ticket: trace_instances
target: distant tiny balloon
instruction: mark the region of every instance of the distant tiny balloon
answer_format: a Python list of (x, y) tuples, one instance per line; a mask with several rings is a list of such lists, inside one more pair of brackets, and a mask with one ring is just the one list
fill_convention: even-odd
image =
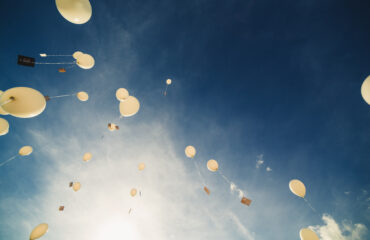
[(27, 156), (31, 154), (33, 152), (33, 148), (30, 146), (26, 146), (22, 147), (19, 151), (19, 155), (23, 156)]
[(77, 98), (81, 101), (87, 101), (89, 98), (88, 94), (86, 92), (80, 91), (82, 92), (78, 92), (76, 96), (77, 96)]
[(171, 85), (172, 81), (171, 79), (167, 79), (166, 82), (167, 85)]
[(138, 168), (140, 171), (144, 170), (145, 168), (145, 164), (143, 163), (139, 163)]
[(83, 157), (83, 161), (87, 162), (91, 160), (92, 156), (93, 155), (89, 152), (88, 152), (84, 154)]
[(217, 171), (219, 167), (217, 161), (213, 159), (209, 160), (207, 163), (207, 167), (209, 171), (215, 172)]
[(194, 146), (189, 145), (189, 147), (188, 145), (185, 149), (185, 155), (189, 158), (194, 158), (194, 157), (196, 154), (196, 150)]
[(64, 211), (64, 206), (60, 206), (59, 209), (59, 211)]
[(81, 187), (81, 186), (80, 182), (74, 182), (73, 185), (73, 187), (72, 187), (75, 192), (79, 191)]
[(132, 190), (131, 188), (130, 194), (133, 198), (137, 193), (137, 191), (134, 187)]

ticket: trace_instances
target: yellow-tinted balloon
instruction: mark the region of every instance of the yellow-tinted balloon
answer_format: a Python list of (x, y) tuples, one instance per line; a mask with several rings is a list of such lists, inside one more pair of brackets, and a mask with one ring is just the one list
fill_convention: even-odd
[(133, 198), (137, 193), (137, 191), (134, 187), (132, 190), (131, 188), (130, 194)]
[(7, 90), (1, 95), (0, 100), (0, 105), (6, 102), (1, 108), (6, 112), (13, 116), (21, 118), (29, 118), (34, 117), (38, 115), (43, 112), (46, 106), (46, 101), (44, 96), (38, 91), (34, 89), (26, 87), (16, 87)]
[(59, 12), (65, 19), (72, 23), (77, 24), (83, 24), (87, 22), (91, 18), (92, 12), (92, 8), (90, 3), (89, 0), (56, 0), (56, 5)]
[(81, 101), (87, 101), (89, 98), (88, 94), (86, 92), (80, 91), (82, 92), (78, 92), (76, 96), (77, 96), (77, 98)]
[(362, 84), (361, 89), (361, 94), (366, 103), (370, 105), (370, 76), (368, 76), (364, 81)]
[(48, 228), (48, 224), (44, 223), (42, 223), (40, 224), (33, 229), (30, 235), (30, 240), (34, 240), (39, 238), (43, 236), (46, 232), (47, 234)]
[(185, 155), (190, 158), (194, 158), (194, 157), (196, 154), (196, 150), (194, 146), (189, 145), (189, 147), (188, 145), (185, 149)]
[(146, 166), (145, 165), (144, 163), (139, 163), (138, 168), (140, 171), (144, 170)]
[(76, 63), (80, 68), (85, 69), (91, 69), (95, 65), (95, 61), (93, 57), (91, 55), (87, 54), (80, 54), (76, 60)]
[(30, 146), (26, 146), (22, 147), (19, 151), (19, 155), (24, 156), (30, 155), (33, 151), (33, 148)]
[(213, 159), (209, 160), (207, 163), (207, 167), (209, 171), (215, 172), (217, 171), (219, 167), (217, 161)]
[(127, 89), (123, 88), (118, 88), (120, 89), (117, 89), (116, 93), (116, 97), (118, 101), (124, 101), (129, 97), (129, 93)]
[(167, 79), (166, 82), (167, 85), (171, 85), (172, 81), (171, 79)]
[(304, 228), (300, 230), (300, 239), (303, 240), (319, 240), (319, 238), (315, 232), (307, 228)]
[(300, 180), (294, 179), (289, 182), (289, 187), (293, 194), (294, 194), (300, 197), (304, 198), (306, 193), (306, 189), (305, 186)]
[[(2, 109), (1, 105), (0, 108), (0, 115), (9, 115), (9, 113), (8, 113)], [(1, 98), (2, 93), (3, 95), (3, 91), (0, 90), (0, 100)]]
[(119, 108), (121, 115), (125, 117), (129, 117), (134, 115), (139, 111), (140, 107), (140, 103), (137, 98), (136, 98), (133, 96), (129, 96), (125, 101), (121, 102), (120, 103)]
[(9, 124), (7, 120), (2, 118), (0, 118), (0, 136), (7, 134), (9, 131)]
[(79, 191), (81, 187), (81, 183), (79, 182), (74, 182), (72, 187), (75, 192)]
[(83, 53), (81, 51), (78, 51), (74, 52), (72, 56), (73, 56), (73, 58), (77, 60)]
[(89, 152), (88, 152), (84, 154), (83, 157), (83, 161), (87, 162), (87, 161), (91, 160), (92, 156), (93, 155)]

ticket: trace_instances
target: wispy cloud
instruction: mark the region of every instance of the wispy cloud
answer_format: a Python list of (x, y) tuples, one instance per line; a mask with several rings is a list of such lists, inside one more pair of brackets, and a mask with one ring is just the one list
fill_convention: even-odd
[(258, 168), (264, 163), (263, 156), (265, 155), (261, 154), (257, 156), (256, 167), (257, 168)]
[(353, 224), (346, 222), (342, 223), (341, 226), (334, 220), (332, 216), (324, 214), (322, 218), (325, 224), (324, 225), (310, 226), (319, 236), (321, 240), (366, 240), (367, 227), (363, 224), (359, 223)]

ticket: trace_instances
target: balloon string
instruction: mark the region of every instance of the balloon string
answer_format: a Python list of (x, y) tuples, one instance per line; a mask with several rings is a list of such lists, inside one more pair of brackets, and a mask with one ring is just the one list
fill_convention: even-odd
[(12, 157), (4, 161), (5, 162), (0, 163), (0, 167), (11, 161), (15, 159), (18, 155), (16, 155)]
[(167, 94), (168, 85), (166, 83), (166, 87), (164, 92), (164, 96), (168, 95)]
[(49, 99), (55, 98), (59, 98), (73, 96), (77, 94), (65, 94), (67, 95), (62, 95), (49, 97)]
[(224, 176), (220, 170), (218, 171), (219, 173), (223, 178), (230, 186), (231, 191), (237, 191), (239, 193), (239, 197), (243, 197), (244, 196), (244, 192), (233, 182), (228, 179), (225, 175)]
[(304, 200), (311, 209), (316, 213), (318, 213), (316, 211), (308, 201), (306, 198), (303, 198)]
[(196, 167), (198, 174), (199, 175), (204, 186), (206, 185), (203, 177), (200, 172), (200, 170), (198, 164), (196, 160), (193, 160), (194, 163)]
[(45, 58), (46, 57), (56, 57), (63, 56), (61, 57), (70, 56), (74, 56), (72, 55), (52, 55), (46, 54)]
[(74, 64), (77, 62), (75, 61), (73, 62), (58, 62), (54, 63), (46, 62), (35, 62), (35, 64), (49, 64), (53, 65), (64, 64)]
[(14, 97), (10, 97), (9, 99), (4, 102), (0, 104), (0, 106), (2, 106), (14, 100)]

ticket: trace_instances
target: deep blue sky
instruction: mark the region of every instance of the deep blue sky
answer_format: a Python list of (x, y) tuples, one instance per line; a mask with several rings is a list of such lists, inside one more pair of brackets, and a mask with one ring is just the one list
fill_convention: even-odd
[[(141, 100), (142, 107), (136, 119), (127, 119), (128, 124), (164, 119), (177, 151), (181, 153), (186, 143), (203, 147), (199, 155), (205, 161), (210, 158), (223, 159), (224, 173), (234, 179), (242, 188), (265, 189), (272, 195), (256, 195), (253, 203), (258, 207), (258, 198), (271, 198), (271, 206), (276, 200), (291, 206), (299, 201), (289, 192), (288, 183), (291, 178), (301, 179), (308, 188), (307, 198), (317, 210), (318, 214), (306, 210), (310, 225), (321, 224), (320, 215), (327, 212), (340, 222), (346, 220), (370, 226), (368, 195), (364, 192), (370, 192), (370, 108), (361, 97), (360, 90), (362, 82), (370, 73), (370, 32), (369, 1), (227, 1), (209, 0), (165, 1), (91, 1), (93, 12), (91, 20), (83, 25), (72, 25), (58, 14), (54, 1), (0, 1), (0, 89), (4, 91), (10, 87), (25, 86), (37, 89), (47, 96), (86, 90), (91, 98), (90, 111), (97, 111), (98, 118), (108, 121), (119, 114), (108, 107), (117, 102), (112, 96), (118, 87), (126, 87)], [(1, 160), (13, 155), (29, 136), (26, 130), (41, 123), (47, 128), (53, 124), (53, 129), (64, 121), (60, 108), (61, 104), (75, 104), (71, 98), (60, 102), (50, 102), (42, 115), (32, 119), (18, 119), (6, 116), (11, 126), (9, 134), (0, 138)], [(40, 66), (29, 68), (18, 66), (16, 60), (18, 54), (35, 57), (42, 52), (53, 54), (71, 54), (78, 49), (95, 56), (96, 66), (91, 70), (83, 70), (76, 67), (64, 74), (59, 74), (56, 67)], [(38, 185), (27, 172), (36, 166), (18, 169), (0, 169), (0, 200), (9, 195), (23, 197), (5, 183), (11, 182), (27, 193), (27, 185)], [(271, 173), (256, 172), (255, 163), (259, 154), (263, 154), (265, 163), (273, 169)], [(165, 99), (162, 95), (165, 78), (174, 79)], [(84, 123), (74, 122), (70, 126), (60, 125), (60, 131), (71, 131)], [(262, 235), (263, 230), (255, 226), (251, 229), (262, 239), (271, 239), (270, 235)], [(86, 132), (86, 137), (99, 137), (105, 130), (103, 125), (99, 131)], [(298, 239), (295, 233), (284, 235), (284, 239)], [(83, 103), (78, 103), (72, 109), (77, 110)], [(156, 109), (168, 113), (163, 117)], [(303, 202), (298, 208), (308, 208)], [(283, 219), (291, 217), (288, 211)]]

